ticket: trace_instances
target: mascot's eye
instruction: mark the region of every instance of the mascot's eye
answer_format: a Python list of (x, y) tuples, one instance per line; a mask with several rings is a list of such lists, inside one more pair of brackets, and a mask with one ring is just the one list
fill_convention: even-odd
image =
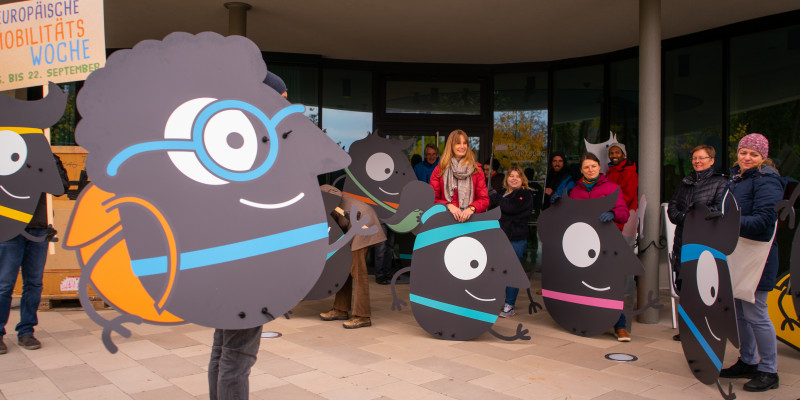
[(259, 144), (263, 145), (258, 139), (255, 129), (244, 112), (236, 110), (224, 110), (211, 117), (204, 128), (203, 141), (209, 155), (215, 163), (224, 168), (238, 172), (244, 172), (250, 170), (255, 163)]
[(582, 222), (571, 224), (566, 230), (562, 238), (562, 247), (564, 254), (570, 263), (578, 267), (582, 268), (590, 266), (596, 261), (600, 251), (601, 240), (594, 228), (590, 225)]
[(391, 156), (385, 153), (380, 152), (374, 154), (369, 157), (366, 163), (366, 172), (371, 179), (375, 181), (383, 181), (387, 179), (391, 176), (394, 169), (394, 162)]
[(3, 129), (0, 133), (0, 176), (7, 176), (15, 173), (24, 165), (27, 158), (27, 146), (22, 136), (14, 132)]
[(477, 240), (467, 236), (454, 239), (448, 244), (444, 254), (444, 259), (445, 265), (449, 273), (458, 279), (463, 280), (470, 280), (475, 278), (482, 274), (486, 267), (487, 263), (487, 254), (483, 245)]
[(707, 306), (713, 305), (719, 293), (719, 276), (717, 264), (713, 255), (708, 251), (703, 251), (697, 261), (697, 272), (696, 276), (697, 282), (697, 286), (700, 297)]

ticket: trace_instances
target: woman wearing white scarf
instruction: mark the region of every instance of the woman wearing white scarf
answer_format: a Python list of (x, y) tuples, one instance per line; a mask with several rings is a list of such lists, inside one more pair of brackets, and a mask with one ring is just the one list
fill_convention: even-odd
[(454, 130), (449, 136), (439, 164), (432, 173), (430, 183), (434, 190), (436, 203), (444, 204), (458, 222), (465, 222), (475, 213), (483, 212), (488, 208), (489, 202), (485, 176), (480, 164), (475, 161), (475, 157), (469, 146), (469, 140), (467, 134), (461, 130)]

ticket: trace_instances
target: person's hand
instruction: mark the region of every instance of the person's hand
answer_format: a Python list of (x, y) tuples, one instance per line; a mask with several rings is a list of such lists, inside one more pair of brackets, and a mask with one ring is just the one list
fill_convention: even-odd
[(469, 207), (461, 211), (461, 218), (458, 222), (466, 222), (474, 213), (473, 209)]
[(552, 195), (553, 191), (553, 189), (551, 188), (546, 188), (545, 190), (545, 194), (548, 195)]
[(602, 222), (609, 222), (613, 220), (614, 218), (614, 213), (610, 211), (608, 211), (603, 213), (599, 216), (599, 220)]
[(461, 210), (456, 206), (451, 203), (448, 203), (446, 207), (448, 211), (452, 214), (455, 220), (460, 222), (459, 217), (460, 219), (461, 214)]
[(561, 197), (557, 194), (552, 194), (550, 198), (550, 203), (551, 205), (555, 205), (560, 199)]
[(723, 216), (723, 213), (719, 211), (713, 210), (715, 211), (711, 211), (705, 216), (705, 220), (710, 220), (719, 218)]

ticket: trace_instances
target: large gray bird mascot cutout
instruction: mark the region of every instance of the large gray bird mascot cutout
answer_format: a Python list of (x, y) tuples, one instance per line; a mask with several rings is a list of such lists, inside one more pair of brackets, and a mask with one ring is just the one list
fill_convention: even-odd
[[(104, 328), (102, 341), (111, 352), (117, 351), (110, 337), (112, 330), (129, 337), (123, 322), (166, 324), (189, 322), (221, 329), (244, 329), (262, 325), (289, 311), (307, 294), (321, 274), (327, 255), (346, 243), (359, 230), (353, 229), (333, 245), (329, 244), (328, 222), (316, 176), (346, 167), (351, 158), (303, 114), (304, 106), (291, 104), (262, 82), (268, 71), (258, 47), (247, 38), (205, 32), (195, 35), (174, 32), (161, 41), (145, 40), (130, 50), (121, 50), (110, 56), (105, 67), (91, 74), (78, 96), (78, 108), (83, 117), (76, 130), (76, 140), (89, 151), (86, 170), (94, 185), (85, 188), (72, 214), (64, 247), (77, 251), (82, 270), (80, 296), (87, 314)], [(123, 315), (109, 321), (96, 313), (86, 301), (88, 285)], [(361, 227), (365, 222), (353, 220), (351, 225)]]

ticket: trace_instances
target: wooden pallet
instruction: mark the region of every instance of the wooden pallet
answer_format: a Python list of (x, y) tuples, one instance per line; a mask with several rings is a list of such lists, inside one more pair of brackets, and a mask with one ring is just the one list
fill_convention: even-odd
[[(78, 309), (81, 307), (79, 299), (79, 286), (81, 271), (80, 269), (45, 269), (43, 277), (42, 294), (39, 306), (39, 310), (44, 311), (58, 309), (68, 309), (73, 308)], [(88, 293), (90, 299), (95, 309), (102, 309), (106, 307), (103, 301), (90, 287)], [(19, 274), (11, 297), (21, 297), (22, 291), (22, 278)]]
[[(79, 296), (42, 296), (39, 304), (38, 311), (81, 310), (82, 306), (78, 297)], [(98, 296), (91, 296), (90, 300), (93, 308), (97, 310), (108, 308), (104, 301)]]

